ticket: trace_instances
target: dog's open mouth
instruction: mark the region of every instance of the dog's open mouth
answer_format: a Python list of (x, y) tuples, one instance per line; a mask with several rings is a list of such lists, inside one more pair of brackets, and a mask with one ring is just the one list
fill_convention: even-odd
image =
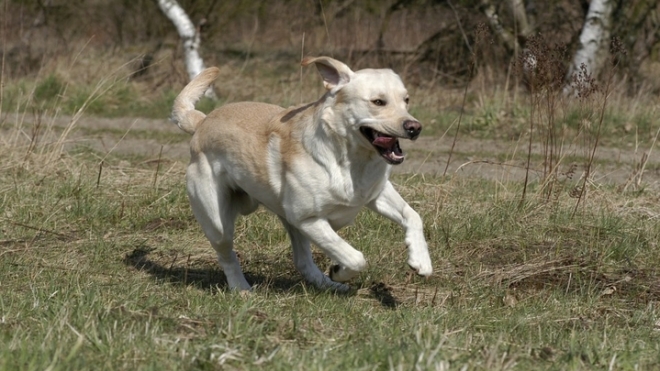
[(405, 155), (400, 147), (398, 138), (384, 134), (368, 127), (361, 127), (360, 131), (387, 162), (393, 165), (401, 164), (404, 160)]

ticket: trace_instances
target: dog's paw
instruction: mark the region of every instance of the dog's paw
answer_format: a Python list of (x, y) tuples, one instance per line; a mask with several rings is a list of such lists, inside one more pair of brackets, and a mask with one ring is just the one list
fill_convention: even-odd
[(355, 271), (339, 265), (334, 265), (330, 267), (328, 275), (332, 281), (337, 282), (346, 282), (357, 276), (359, 272)]
[(433, 271), (432, 265), (429, 257), (420, 259), (416, 257), (411, 256), (408, 260), (408, 264), (418, 275), (425, 276), (430, 276)]
[(312, 282), (316, 288), (323, 290), (327, 290), (332, 291), (339, 293), (346, 293), (350, 291), (350, 287), (346, 284), (338, 282), (333, 281), (329, 276), (323, 275), (323, 278), (319, 281)]

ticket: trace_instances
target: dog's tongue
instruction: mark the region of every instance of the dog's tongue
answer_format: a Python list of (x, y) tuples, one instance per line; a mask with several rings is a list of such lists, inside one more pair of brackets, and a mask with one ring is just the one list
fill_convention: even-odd
[(402, 163), (404, 159), (404, 155), (399, 145), (397, 138), (380, 133), (376, 133), (376, 136), (372, 143), (375, 147), (378, 147), (381, 155), (387, 159), (390, 164), (395, 165)]
[(372, 143), (374, 145), (383, 148), (388, 149), (393, 147), (396, 143), (397, 139), (393, 137), (381, 135), (376, 138)]

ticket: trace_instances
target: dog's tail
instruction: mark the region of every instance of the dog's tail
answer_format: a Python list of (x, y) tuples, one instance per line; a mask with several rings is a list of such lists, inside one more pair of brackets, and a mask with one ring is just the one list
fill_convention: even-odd
[(219, 74), (219, 69), (215, 67), (211, 67), (206, 69), (199, 74), (189, 83), (188, 83), (174, 101), (171, 119), (176, 123), (179, 128), (187, 133), (192, 134), (195, 132), (197, 126), (206, 116), (204, 113), (195, 109), (195, 104), (201, 97), (211, 84), (215, 80)]

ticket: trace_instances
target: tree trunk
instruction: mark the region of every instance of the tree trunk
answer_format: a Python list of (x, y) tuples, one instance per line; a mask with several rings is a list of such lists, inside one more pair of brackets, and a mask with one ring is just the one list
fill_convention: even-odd
[(519, 44), (514, 34), (513, 34), (503, 26), (496, 11), (495, 5), (489, 0), (481, 0), (481, 8), (483, 12), (486, 16), (493, 31), (504, 43), (505, 47), (507, 48), (510, 53), (515, 54), (520, 48)]
[(502, 24), (498, 15), (494, 4), (489, 0), (481, 0), (480, 5), (482, 11), (488, 20), (492, 30), (503, 42), (508, 51), (516, 56), (521, 50), (521, 45), (519, 40), (525, 40), (531, 32), (532, 26), (529, 24), (523, 0), (509, 0), (508, 4), (513, 14), (513, 32), (508, 29)]
[[(191, 80), (206, 68), (199, 53), (200, 39), (200, 34), (186, 13), (176, 0), (157, 0), (158, 4), (162, 11), (172, 22), (175, 26), (183, 42), (184, 56), (184, 63), (190, 79)], [(216, 94), (211, 86), (205, 93), (208, 98), (217, 99)]]
[(527, 38), (530, 34), (533, 26), (529, 23), (523, 0), (510, 0), (510, 3), (512, 10), (515, 23), (516, 31), (515, 33), (520, 37)]
[(609, 52), (610, 35), (612, 24), (612, 15), (616, 0), (591, 0), (588, 12), (580, 35), (578, 48), (575, 54), (567, 75), (567, 81), (563, 92), (569, 94), (576, 94), (582, 88), (592, 79), (598, 76), (606, 62)]

